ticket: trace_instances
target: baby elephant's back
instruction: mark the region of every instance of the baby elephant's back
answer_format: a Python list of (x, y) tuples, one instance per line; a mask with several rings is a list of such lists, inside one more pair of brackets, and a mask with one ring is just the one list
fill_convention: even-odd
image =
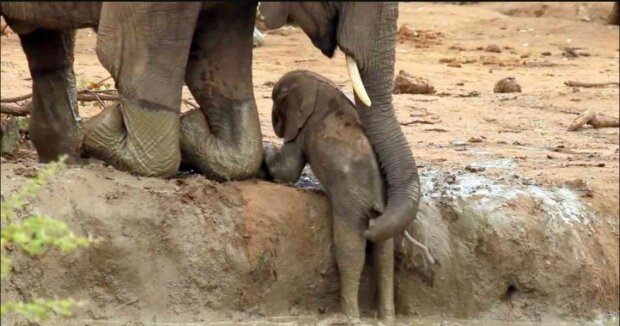
[(382, 210), (384, 205), (383, 192), (383, 183), (378, 163), (370, 142), (364, 133), (354, 108), (340, 105), (336, 107), (333, 106), (323, 114), (315, 115), (310, 122), (313, 126), (314, 132), (307, 133), (306, 140), (307, 158), (315, 174), (331, 199), (335, 196), (340, 200), (348, 201), (347, 205), (354, 205), (364, 209)]

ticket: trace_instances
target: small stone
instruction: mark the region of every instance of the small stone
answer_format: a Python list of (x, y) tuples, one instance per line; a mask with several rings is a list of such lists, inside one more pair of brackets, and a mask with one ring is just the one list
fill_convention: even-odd
[(260, 30), (255, 27), (254, 29), (253, 36), (253, 47), (259, 47), (263, 45), (264, 44), (265, 36)]
[(475, 137), (471, 137), (468, 141), (468, 142), (473, 143), (481, 143), (483, 140), (481, 138)]
[(485, 49), (486, 52), (499, 53), (503, 52), (499, 46), (494, 44), (489, 44)]
[(400, 70), (399, 74), (395, 77), (393, 84), (393, 94), (434, 94), (436, 91), (432, 85), (425, 79), (420, 77), (416, 77), (409, 74), (403, 70)]
[(452, 62), (447, 65), (449, 67), (453, 67), (458, 68), (462, 67), (462, 65), (456, 62)]
[(484, 171), (485, 169), (484, 167), (472, 165), (467, 165), (465, 168), (465, 170), (469, 172), (476, 173)]
[(514, 93), (516, 92), (521, 93), (522, 91), (520, 85), (515, 81), (517, 80), (513, 77), (508, 77), (501, 80), (496, 83), (494, 89), (494, 93)]
[(570, 48), (565, 48), (563, 53), (562, 54), (563, 56), (568, 57), (579, 57), (579, 54), (574, 50), (576, 49)]
[(456, 43), (456, 44), (451, 45), (449, 48), (449, 49), (454, 50), (460, 51), (464, 51), (467, 49), (461, 44)]
[(551, 52), (547, 51), (543, 52), (540, 54), (543, 56), (551, 56)]
[(457, 62), (457, 59), (455, 58), (441, 58), (439, 61), (439, 63), (448, 63)]

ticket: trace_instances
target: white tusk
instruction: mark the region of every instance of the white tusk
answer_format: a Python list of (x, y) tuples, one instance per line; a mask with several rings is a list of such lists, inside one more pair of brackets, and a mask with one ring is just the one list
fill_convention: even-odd
[(429, 249), (424, 245), (416, 240), (405, 230), (403, 234), (404, 234), (405, 238), (410, 241), (413, 245), (419, 247), (422, 251), (426, 259), (431, 265), (435, 264), (435, 260), (434, 259), (430, 253)]
[(371, 101), (366, 91), (363, 83), (361, 77), (357, 64), (353, 58), (346, 54), (346, 63), (350, 79), (353, 85), (354, 92), (358, 97), (367, 107), (371, 107)]

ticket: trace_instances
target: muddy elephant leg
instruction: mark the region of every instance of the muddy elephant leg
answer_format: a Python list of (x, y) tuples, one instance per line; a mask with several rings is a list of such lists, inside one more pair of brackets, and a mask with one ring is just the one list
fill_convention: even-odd
[(350, 318), (359, 318), (359, 312), (358, 295), (359, 293), (360, 281), (365, 259), (365, 253), (366, 239), (363, 235), (363, 231), (367, 228), (366, 222), (363, 218), (359, 218), (351, 213), (352, 209), (341, 208), (341, 203), (332, 204), (333, 216), (333, 231), (335, 250), (335, 256), (340, 275), (340, 301), (342, 312)]
[(391, 238), (386, 240), (372, 243), (373, 261), (375, 272), (375, 278), (377, 282), (378, 294), (377, 308), (378, 310), (379, 318), (386, 320), (390, 320), (395, 317), (394, 298), (394, 250), (393, 239)]
[(194, 36), (186, 71), (185, 81), (194, 97), (200, 106), (200, 110), (195, 110), (184, 115), (181, 119), (181, 149), (184, 162), (212, 179), (225, 180), (250, 178), (256, 176), (260, 167), (262, 158), (262, 138), (257, 110), (253, 94), (252, 75), (252, 39), (255, 15), (256, 3), (230, 3), (201, 13)]
[(112, 74), (120, 95), (120, 104), (108, 108), (86, 123), (82, 149), (85, 155), (104, 160), (118, 169), (145, 176), (168, 177), (175, 175), (180, 163), (179, 129), (180, 125), (179, 109), (185, 68), (196, 20), (201, 9), (202, 3), (148, 3), (108, 2), (103, 4), (98, 31), (97, 53), (102, 65)]
[(57, 159), (60, 154), (68, 154), (70, 162), (75, 162), (78, 158), (78, 128), (79, 114), (77, 108), (77, 100), (75, 80), (73, 69), (73, 52), (75, 37), (75, 31), (62, 31), (38, 29), (31, 33), (19, 35), (23, 49), (27, 57), (33, 83), (32, 88), (33, 93), (31, 118), (30, 119), (29, 134), (41, 162), (47, 162)]

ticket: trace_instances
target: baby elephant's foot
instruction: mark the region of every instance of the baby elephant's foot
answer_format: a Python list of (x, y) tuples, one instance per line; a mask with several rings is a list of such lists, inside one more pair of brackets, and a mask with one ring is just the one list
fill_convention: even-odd
[(395, 312), (393, 304), (385, 307), (380, 306), (378, 309), (378, 316), (381, 322), (385, 325), (390, 325), (395, 324)]

